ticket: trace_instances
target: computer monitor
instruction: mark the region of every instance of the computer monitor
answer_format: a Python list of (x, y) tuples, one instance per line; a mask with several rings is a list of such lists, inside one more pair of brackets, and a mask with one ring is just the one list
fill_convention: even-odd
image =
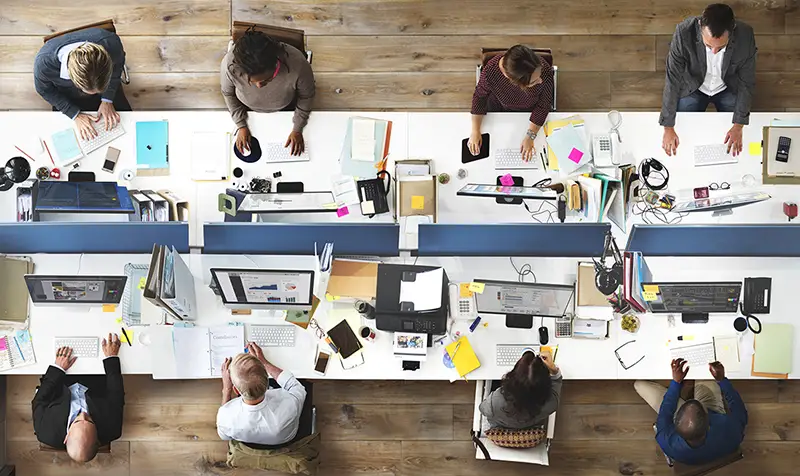
[(683, 322), (688, 323), (703, 323), (708, 321), (708, 313), (737, 313), (739, 306), (739, 302), (742, 286), (742, 282), (668, 283), (647, 282), (641, 284), (645, 300), (651, 312), (656, 313), (681, 313)]
[(122, 213), (129, 214), (135, 211), (126, 187), (120, 186), (114, 182), (75, 182), (39, 181), (34, 190), (34, 211), (39, 212), (82, 213)]
[(36, 305), (85, 305), (120, 304), (127, 280), (127, 276), (60, 276), (26, 275), (24, 277), (32, 302)]
[(232, 309), (264, 309), (297, 310), (307, 311), (311, 309), (314, 278), (314, 272), (309, 270), (273, 270), (251, 269), (230, 269), (214, 268), (210, 270), (214, 284), (217, 288), (225, 306)]
[(524, 186), (510, 186), (468, 183), (457, 192), (457, 196), (485, 197), (502, 198), (516, 198), (546, 200), (555, 200), (559, 197), (555, 191), (544, 188)]
[(479, 314), (506, 314), (506, 327), (529, 329), (533, 327), (533, 320), (534, 316), (543, 317), (562, 317), (566, 312), (574, 291), (574, 286), (570, 285), (530, 283), (481, 280), (474, 280), (475, 283), (484, 283), (484, 289), (482, 293), (476, 293), (476, 309)]

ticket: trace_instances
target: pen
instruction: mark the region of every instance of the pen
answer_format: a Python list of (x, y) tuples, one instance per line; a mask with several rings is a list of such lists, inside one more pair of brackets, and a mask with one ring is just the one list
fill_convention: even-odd
[(15, 336), (14, 335), (13, 339), (20, 354), (20, 357), (21, 355), (23, 361), (25, 361), (25, 358), (20, 346)]
[(53, 166), (55, 167), (55, 164), (52, 155), (49, 150), (49, 148), (46, 141), (42, 141), (42, 142), (44, 145)]
[(453, 353), (451, 357), (451, 360), (455, 358), (456, 354), (458, 351), (460, 347), (461, 343), (460, 339), (457, 343), (457, 344), (454, 349)]
[(28, 154), (20, 148), (18, 146), (14, 146), (14, 147), (28, 158), (32, 161), (35, 162), (35, 159), (34, 159)]
[(131, 346), (132, 348), (132, 344), (131, 341), (124, 328), (123, 326), (121, 329), (123, 335), (127, 341), (130, 347)]

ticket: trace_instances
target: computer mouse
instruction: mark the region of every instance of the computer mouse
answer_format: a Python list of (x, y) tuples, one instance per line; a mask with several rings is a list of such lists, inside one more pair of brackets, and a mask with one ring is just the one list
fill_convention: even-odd
[(539, 340), (541, 345), (546, 345), (549, 341), (549, 339), (548, 328), (543, 326), (538, 329), (539, 335)]

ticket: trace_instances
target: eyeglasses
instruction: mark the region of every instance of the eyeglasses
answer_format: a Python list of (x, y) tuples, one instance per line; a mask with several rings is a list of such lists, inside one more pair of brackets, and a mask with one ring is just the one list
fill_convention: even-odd
[(729, 190), (731, 187), (730, 183), (726, 182), (724, 182), (718, 183), (714, 182), (710, 184), (709, 183), (708, 189), (713, 191), (718, 190)]
[(619, 350), (626, 346), (635, 342), (635, 339), (625, 343), (618, 347), (614, 352), (617, 359), (623, 368), (623, 369), (627, 370), (631, 368), (643, 360), (645, 357), (644, 355), (632, 364), (627, 366), (619, 354)]

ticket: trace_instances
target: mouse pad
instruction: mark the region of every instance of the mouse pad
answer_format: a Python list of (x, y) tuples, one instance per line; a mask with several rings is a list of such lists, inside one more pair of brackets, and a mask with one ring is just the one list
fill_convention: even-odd
[(489, 157), (490, 136), (487, 132), (481, 135), (482, 140), (481, 145), (481, 149), (478, 155), (473, 155), (470, 151), (468, 145), (469, 138), (462, 139), (462, 156), (461, 158), (462, 164), (473, 162), (482, 159)]

